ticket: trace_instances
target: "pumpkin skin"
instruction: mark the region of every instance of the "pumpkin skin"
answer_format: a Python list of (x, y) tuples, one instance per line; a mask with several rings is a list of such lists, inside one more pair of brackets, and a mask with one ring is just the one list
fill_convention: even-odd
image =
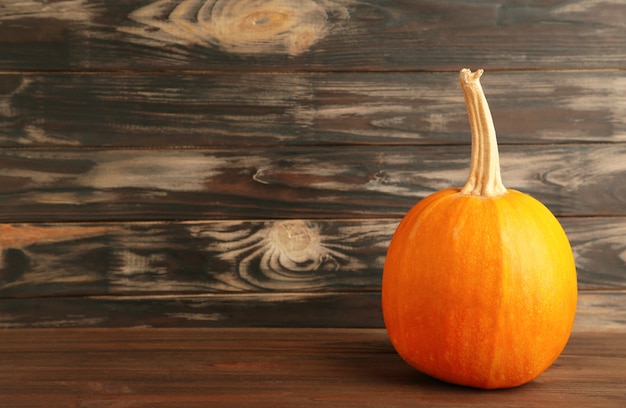
[[(401, 221), (392, 238), (384, 265), (382, 285), (382, 308), (385, 325), (390, 339), (398, 354), (411, 366), (433, 377), (456, 384), (486, 389), (515, 387), (531, 381), (547, 369), (558, 357), (567, 343), (574, 323), (577, 299), (577, 281), (574, 257), (567, 236), (555, 216), (539, 201), (529, 195), (501, 186), (495, 139), (486, 100), (481, 99), (487, 114), (476, 115), (475, 101), (468, 109), (473, 127), (477, 129), (474, 143), (483, 143), (477, 154), (474, 169), (464, 189), (451, 188), (434, 193), (417, 203)], [(484, 157), (496, 162), (483, 166)]]
[(548, 209), (532, 197), (514, 190), (494, 199), (464, 195), (457, 189), (446, 189), (430, 195), (411, 209), (398, 226), (389, 247), (383, 273), (382, 300), (384, 321), (391, 341), (397, 352), (409, 365), (436, 378), (453, 383), (487, 389), (515, 387), (534, 379), (553, 363), (565, 347), (573, 325), (577, 299), (577, 285), (574, 258), (567, 238), (559, 223)]
[(514, 387), (530, 381), (546, 370), (558, 357), (566, 345), (573, 325), (577, 299), (577, 284), (574, 260), (568, 239), (557, 220), (545, 206), (530, 196), (514, 190), (494, 199), (461, 194), (459, 189), (446, 189), (430, 195), (412, 208), (400, 223), (391, 241), (383, 271), (382, 300), (384, 320), (391, 342), (400, 356), (411, 366), (431, 376), (452, 383), (486, 389)]

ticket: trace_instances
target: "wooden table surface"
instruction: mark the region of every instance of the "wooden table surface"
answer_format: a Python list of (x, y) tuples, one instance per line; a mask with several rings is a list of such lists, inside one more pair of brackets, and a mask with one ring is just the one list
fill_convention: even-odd
[(209, 407), (410, 407), (434, 406), (457, 407), (471, 406), (490, 407), (626, 407), (626, 333), (574, 333), (565, 351), (553, 366), (533, 382), (514, 389), (485, 391), (451, 385), (432, 379), (408, 367), (393, 350), (383, 329), (269, 329), (247, 328), (225, 329), (167, 329), (136, 328), (132, 329), (9, 329), (0, 331), (0, 407), (171, 407), (186, 406)]

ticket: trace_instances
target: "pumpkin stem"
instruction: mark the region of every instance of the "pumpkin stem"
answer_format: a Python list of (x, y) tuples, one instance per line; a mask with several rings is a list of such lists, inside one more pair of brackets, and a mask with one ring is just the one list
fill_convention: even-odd
[(472, 144), (470, 172), (467, 182), (461, 190), (461, 194), (484, 197), (493, 197), (505, 194), (507, 190), (501, 179), (498, 149), (494, 124), (489, 107), (480, 82), (480, 78), (484, 72), (482, 69), (472, 72), (468, 68), (460, 71), (460, 84), (463, 90), (472, 134)]

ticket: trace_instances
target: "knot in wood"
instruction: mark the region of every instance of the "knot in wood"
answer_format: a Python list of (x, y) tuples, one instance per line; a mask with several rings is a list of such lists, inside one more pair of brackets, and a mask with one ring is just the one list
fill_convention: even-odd
[(311, 260), (320, 259), (324, 248), (320, 245), (320, 237), (319, 232), (308, 226), (303, 220), (277, 221), (271, 228), (268, 238), (273, 248), (283, 255), (295, 262), (306, 262)]
[(281, 29), (289, 18), (288, 14), (276, 11), (266, 11), (257, 11), (245, 16), (241, 21), (239, 27), (244, 30), (249, 30), (251, 29), (259, 31), (271, 31)]
[(143, 36), (148, 43), (156, 40), (179, 44), (214, 46), (228, 52), (242, 54), (280, 54), (297, 55), (303, 53), (328, 34), (336, 23), (349, 18), (345, 0), (269, 0), (261, 2), (252, 2), (245, 0), (185, 0), (175, 3), (170, 0), (157, 0), (131, 13), (128, 18), (143, 25), (143, 28), (127, 27), (122, 30)]

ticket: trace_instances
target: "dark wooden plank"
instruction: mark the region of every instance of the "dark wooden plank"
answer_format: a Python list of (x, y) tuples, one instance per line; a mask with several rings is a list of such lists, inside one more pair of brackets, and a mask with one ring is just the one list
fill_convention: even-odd
[[(75, 225), (2, 225), (3, 268), (0, 277), (0, 297), (34, 297), (96, 295), (163, 295), (207, 293), (296, 292), (374, 290), (379, 288), (383, 261), (388, 243), (397, 222), (385, 220), (312, 221), (308, 220), (269, 220), (246, 222), (139, 223)], [(40, 239), (41, 231), (49, 234)]]
[(34, 327), (38, 328), (55, 327), (215, 327), (383, 327), (379, 293), (366, 292), (362, 293), (293, 293), (222, 295), (107, 296), (4, 299), (0, 302), (0, 328)]
[[(0, 328), (111, 327), (294, 327), (384, 327), (381, 310), (380, 291), (371, 292), (265, 293), (232, 295), (234, 294), (214, 294), (147, 296), (113, 296), (22, 298), (3, 299), (0, 303)], [(605, 332), (626, 332), (626, 291), (580, 291), (574, 332), (600, 331)]]
[[(464, 185), (469, 165), (469, 146), (421, 146), (412, 148), (400, 147), (289, 148), (255, 149), (250, 151), (194, 149), (186, 150), (128, 150), (42, 149), (0, 151), (0, 194), (2, 201), (1, 222), (116, 220), (322, 218), (370, 218), (403, 216), (420, 198), (439, 189)], [(560, 216), (626, 216), (626, 144), (607, 145), (501, 146), (504, 185), (534, 195)]]
[[(626, 282), (626, 231), (626, 224), (624, 219), (618, 218), (589, 218), (585, 219), (569, 218), (561, 221), (570, 240), (576, 260), (579, 286), (588, 289), (604, 289), (613, 286), (609, 282)], [(619, 287), (624, 288), (623, 284), (618, 284)]]
[[(199, 294), (294, 293), (379, 291), (387, 246), (399, 220), (381, 220), (285, 220), (166, 223), (120, 223), (15, 225), (0, 224), (0, 242), (2, 265), (0, 269), (0, 298), (23, 298), (65, 296), (134, 296), (154, 296)], [(572, 243), (577, 265), (580, 290), (607, 290), (626, 289), (626, 218), (566, 218), (561, 221)]]
[(575, 407), (621, 408), (626, 397), (626, 388), (623, 381), (626, 374), (626, 339), (624, 334), (575, 333), (557, 362), (535, 380), (521, 387), (496, 392), (480, 391), (439, 382), (411, 368), (400, 359), (393, 349), (384, 330), (305, 330), (301, 329), (171, 330), (140, 329), (130, 330), (5, 330), (0, 337), (0, 404), (16, 408), (38, 406), (43, 401), (50, 401), (55, 406), (123, 406), (144, 407), (199, 406), (240, 407), (252, 404), (256, 407), (403, 407)]
[(625, 311), (626, 301), (626, 292), (590, 292), (580, 292), (578, 300), (577, 311), (574, 330), (584, 332), (588, 331), (601, 332), (626, 332), (626, 315)]
[[(0, 146), (177, 146), (252, 147), (281, 145), (410, 144), (468, 144), (470, 140), (465, 106), (455, 72), (434, 74), (417, 73), (347, 74), (134, 74), (70, 75), (66, 74), (0, 75)], [(626, 80), (621, 72), (576, 72), (529, 72), (509, 73), (487, 72), (483, 81), (493, 113), (501, 144), (522, 143), (625, 142), (626, 138)]]
[(622, 22), (626, 6), (621, 0), (606, 0), (601, 2), (553, 0), (535, 1), (531, 4), (508, 1), (408, 1), (341, 0), (288, 2), (266, 0), (260, 3), (236, 0), (123, 0), (112, 2), (93, 0), (73, 0), (49, 2), (43, 7), (40, 1), (30, 0), (16, 2), (4, 1), (0, 15), (0, 70), (191, 70), (266, 70), (457, 70), (460, 65), (483, 65), (490, 69), (581, 68), (624, 68), (626, 31)]

